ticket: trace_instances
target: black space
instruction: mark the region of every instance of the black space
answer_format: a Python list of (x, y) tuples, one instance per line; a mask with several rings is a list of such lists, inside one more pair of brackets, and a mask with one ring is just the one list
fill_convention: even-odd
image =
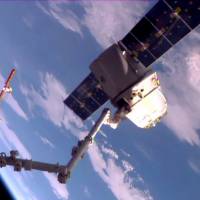
[(8, 190), (1, 177), (0, 178), (0, 200), (14, 200), (14, 199), (11, 194), (9, 190)]

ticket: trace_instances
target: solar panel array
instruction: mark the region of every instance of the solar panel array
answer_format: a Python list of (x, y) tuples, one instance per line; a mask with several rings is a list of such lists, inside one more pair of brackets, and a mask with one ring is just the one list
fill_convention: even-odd
[(108, 100), (108, 98), (104, 91), (102, 90), (100, 85), (93, 73), (90, 73), (84, 80), (70, 95), (64, 102), (67, 106), (73, 110), (82, 120), (84, 120), (88, 117), (94, 112)]
[(146, 68), (150, 65), (162, 55), (171, 47), (175, 44), (200, 23), (200, 0), (160, 0), (136, 25), (121, 41), (128, 50), (129, 50), (135, 59), (139, 60)]

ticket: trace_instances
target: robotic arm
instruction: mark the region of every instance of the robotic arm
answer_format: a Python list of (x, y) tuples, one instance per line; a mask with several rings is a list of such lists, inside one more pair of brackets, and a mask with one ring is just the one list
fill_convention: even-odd
[(17, 158), (18, 154), (18, 151), (13, 150), (11, 151), (10, 152), (10, 156), (8, 156), (4, 153), (0, 153), (0, 167), (6, 167), (6, 165), (9, 165), (14, 167), (14, 171), (18, 171), (19, 172), (23, 169), (29, 171), (33, 169), (37, 170), (50, 172), (57, 173), (61, 171), (66, 167), (58, 164), (59, 163), (55, 164), (51, 164), (40, 162), (24, 159)]
[(103, 124), (112, 125), (112, 123), (116, 124), (116, 120), (113, 122), (112, 121), (111, 117), (111, 113), (109, 109), (105, 108), (100, 116), (87, 136), (82, 140), (80, 140), (76, 146), (72, 148), (71, 158), (67, 164), (66, 165), (52, 164), (41, 162), (29, 160), (25, 159), (17, 158), (18, 154), (18, 152), (14, 150), (10, 151), (10, 156), (8, 156), (4, 153), (0, 153), (0, 167), (5, 167), (9, 165), (14, 167), (14, 171), (16, 171), (20, 172), (22, 169), (27, 170), (31, 170), (33, 169), (42, 171), (46, 171), (51, 173), (55, 173), (57, 174), (57, 178), (59, 182), (65, 184), (70, 177), (72, 171), (75, 167), (79, 160), (81, 160), (84, 156), (88, 149), (90, 144), (92, 144), (97, 133)]

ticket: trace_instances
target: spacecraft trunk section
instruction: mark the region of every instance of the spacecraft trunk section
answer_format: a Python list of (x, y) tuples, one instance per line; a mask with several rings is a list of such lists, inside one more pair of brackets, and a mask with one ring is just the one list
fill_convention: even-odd
[(118, 99), (118, 96), (125, 91), (130, 88), (141, 80), (147, 75), (151, 73), (152, 73), (152, 71), (151, 67), (145, 68), (141, 63), (130, 57), (130, 55), (120, 49), (120, 47), (116, 44), (114, 44), (111, 46), (106, 50), (95, 60), (93, 62), (90, 66), (91, 70), (100, 83), (104, 91), (109, 97), (112, 101), (114, 105), (117, 104), (116, 99)]

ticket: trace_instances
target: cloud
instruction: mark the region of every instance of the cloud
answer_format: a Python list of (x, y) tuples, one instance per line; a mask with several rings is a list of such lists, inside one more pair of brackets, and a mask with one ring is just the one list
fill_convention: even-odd
[(200, 114), (200, 105), (197, 100), (200, 98), (200, 91), (199, 87), (200, 79), (199, 77), (200, 73), (199, 67), (200, 51), (199, 43), (200, 41), (200, 37), (197, 37), (197, 32), (193, 32), (173, 49), (168, 52), (160, 61), (163, 66), (163, 70), (160, 74), (161, 78), (161, 82), (163, 89), (168, 101), (168, 113), (163, 122), (166, 124), (181, 141), (185, 141), (192, 145), (200, 145), (200, 140), (198, 132), (200, 128), (199, 122), (200, 120), (199, 112)]
[(3, 122), (1, 123), (0, 128), (0, 133), (1, 131), (0, 137), (5, 146), (10, 150), (14, 148), (14, 149), (19, 151), (21, 157), (29, 159), (31, 158), (31, 156), (29, 152), (26, 148), (22, 142), (18, 137), (16, 133), (10, 128), (6, 119), (3, 113), (2, 112), (1, 117)]
[(130, 172), (134, 170), (134, 168), (128, 161), (124, 160), (122, 160), (122, 164), (125, 171), (124, 172), (125, 174)]
[(113, 149), (105, 147), (103, 144), (101, 147), (102, 152), (106, 154), (115, 159), (118, 159), (119, 156), (118, 155)]
[(33, 29), (33, 21), (31, 17), (29, 16), (25, 16), (27, 17), (22, 17), (22, 20), (23, 22), (27, 27), (28, 28), (31, 30)]
[[(186, 62), (188, 66), (189, 66), (188, 71), (187, 77), (189, 82), (194, 89), (199, 93), (200, 93), (200, 87), (199, 89), (200, 81), (200, 77), (198, 76), (200, 73), (199, 63), (200, 57), (200, 48), (196, 48), (198, 49), (194, 49), (186, 59), (187, 62)], [(199, 40), (200, 42), (200, 39)]]
[(60, 23), (65, 29), (70, 30), (77, 33), (81, 36), (83, 36), (83, 29), (87, 28), (100, 46), (104, 48), (121, 39), (139, 20), (144, 14), (146, 9), (153, 3), (148, 1), (142, 1), (142, 2), (138, 0), (133, 2), (129, 1), (124, 2), (120, 1), (114, 1), (116, 2), (108, 1), (81, 1), (81, 3), (76, 3), (80, 10), (82, 9), (82, 16), (78, 16), (75, 12), (70, 9), (71, 3), (64, 1), (59, 2), (55, 2), (49, 1), (49, 5), (45, 6), (41, 3), (37, 2), (37, 6), (46, 14), (52, 17)]
[(49, 11), (54, 18), (65, 28), (70, 30), (76, 33), (76, 32), (82, 35), (82, 33), (79, 21), (80, 21), (76, 15), (69, 9), (68, 8), (63, 6), (63, 4), (54, 2), (50, 2), (49, 9)]
[(22, 85), (20, 86), (21, 92), (25, 95), (27, 102), (30, 106), (32, 109), (36, 106), (37, 106), (43, 109), (44, 113), (44, 118), (48, 119), (49, 120), (55, 125), (59, 127), (64, 127), (68, 130), (70, 130), (75, 136), (79, 132), (76, 127), (81, 128), (83, 125), (82, 121), (77, 117), (73, 114), (73, 112), (64, 105), (63, 100), (66, 98), (67, 94), (64, 87), (52, 74), (47, 73), (45, 74), (41, 74), (40, 78), (41, 86), (41, 90), (40, 92), (37, 88), (36, 90), (32, 85), (28, 87), (29, 86)]
[(50, 184), (52, 188), (54, 193), (58, 199), (68, 200), (67, 199), (69, 198), (69, 194), (65, 184), (60, 184), (57, 179), (57, 177), (53, 174), (51, 174), (47, 172), (43, 172), (44, 176), (48, 179), (49, 183)]
[(190, 167), (193, 171), (199, 175), (200, 175), (200, 161), (198, 160), (191, 159), (187, 161), (189, 162), (188, 163)]
[(21, 117), (26, 120), (28, 120), (28, 117), (19, 104), (16, 99), (12, 96), (8, 94), (5, 98), (5, 101), (16, 113), (17, 114)]
[[(3, 100), (8, 104), (15, 113), (21, 117), (26, 120), (28, 120), (28, 118), (26, 114), (21, 107), (17, 101), (14, 97), (14, 96), (10, 94), (6, 94), (6, 95)], [(0, 78), (1, 82), (0, 87), (2, 89), (4, 85), (5, 81), (5, 79), (0, 73)], [(15, 91), (14, 92), (15, 94)]]
[[(39, 200), (36, 196), (31, 190), (29, 184), (28, 186), (26, 179), (25, 181), (25, 177), (26, 175), (21, 172), (22, 173), (17, 173), (13, 172), (13, 171), (11, 172), (10, 170), (10, 174), (16, 173), (14, 175), (14, 178), (16, 182), (19, 189), (23, 191), (23, 198), (20, 197), (20, 200), (22, 199), (31, 200)], [(24, 198), (24, 193), (26, 196), (26, 198)]]
[(87, 27), (93, 36), (100, 45), (104, 48), (121, 39), (139, 20), (143, 16), (145, 12), (145, 8), (149, 7), (149, 1), (134, 1), (134, 3), (130, 1), (114, 1), (116, 2), (108, 1), (103, 2), (99, 1), (89, 1), (82, 4), (85, 12), (83, 21), (83, 25)]
[(146, 149), (144, 145), (140, 144), (136, 144), (134, 145), (136, 149), (140, 152), (140, 154), (144, 156), (146, 160), (153, 161), (153, 157), (150, 151)]
[(73, 11), (68, 8), (67, 5), (70, 5), (70, 2), (65, 2), (59, 1), (61, 2), (49, 1), (49, 2), (48, 6), (44, 6), (41, 2), (37, 1), (36, 4), (43, 12), (44, 13), (53, 18), (61, 25), (67, 30), (70, 30), (82, 36), (81, 26), (79, 21), (80, 21)]
[(129, 157), (131, 156), (129, 153), (122, 149), (120, 149), (120, 150), (124, 156)]
[(37, 7), (45, 14), (49, 16), (51, 16), (49, 10), (44, 6), (46, 5), (44, 5), (39, 1), (37, 1), (35, 2)]
[[(5, 168), (1, 169), (1, 177), (2, 175), (4, 182), (5, 180), (6, 185), (8, 185), (12, 193), (16, 200), (39, 200), (35, 194), (30, 190), (29, 183), (26, 182), (27, 172), (26, 174), (21, 172), (22, 173), (12, 172), (14, 171), (10, 168)], [(30, 183), (30, 178), (29, 180)], [(31, 177), (27, 177), (29, 178)]]
[(41, 140), (43, 143), (43, 144), (47, 144), (48, 145), (52, 148), (55, 148), (55, 145), (50, 141), (46, 138), (41, 136), (39, 136)]
[(84, 194), (85, 194), (87, 198), (91, 198), (91, 193), (89, 191), (88, 187), (86, 185), (84, 188)]
[(127, 174), (122, 168), (115, 163), (114, 159), (109, 159), (106, 161), (103, 157), (103, 155), (97, 145), (94, 144), (94, 145), (90, 147), (89, 152), (90, 159), (92, 163), (94, 169), (99, 175), (107, 185), (110, 189), (115, 197), (119, 200), (133, 200), (131, 199), (138, 200), (151, 200), (153, 199), (147, 190), (143, 191), (142, 191), (134, 186), (132, 181), (134, 180), (129, 176)]

